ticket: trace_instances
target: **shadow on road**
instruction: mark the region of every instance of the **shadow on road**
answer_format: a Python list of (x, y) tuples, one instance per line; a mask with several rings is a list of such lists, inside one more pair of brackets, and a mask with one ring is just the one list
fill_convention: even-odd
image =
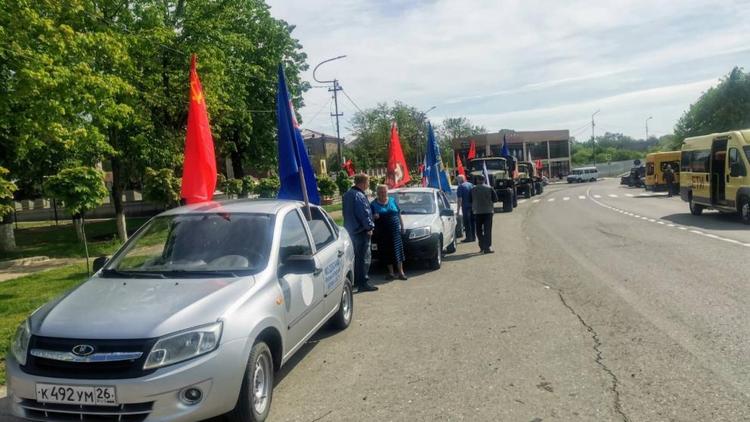
[(668, 215), (661, 218), (673, 223), (688, 226), (692, 226), (708, 230), (747, 230), (748, 226), (742, 223), (736, 214), (728, 214), (717, 212), (705, 212), (700, 216), (694, 216), (689, 213)]

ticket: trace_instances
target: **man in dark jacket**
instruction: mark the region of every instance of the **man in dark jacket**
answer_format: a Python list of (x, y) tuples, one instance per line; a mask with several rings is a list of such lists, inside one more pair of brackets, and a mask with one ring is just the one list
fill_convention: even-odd
[(671, 167), (671, 165), (667, 165), (664, 171), (664, 176), (663, 176), (667, 186), (668, 196), (668, 197), (672, 197), (674, 192), (673, 185), (675, 177), (675, 173)]
[(494, 203), (499, 200), (496, 192), (491, 186), (487, 185), (484, 176), (476, 176), (475, 180), (475, 184), (471, 191), (470, 196), (472, 206), (472, 210), (474, 214), (476, 227), (476, 234), (478, 238), (479, 245), (481, 253), (494, 253), (492, 246), (492, 224), (494, 213)]
[(466, 181), (464, 175), (459, 175), (457, 178), (458, 189), (457, 187), (457, 209), (462, 213), (463, 225), (465, 232), (465, 238), (462, 243), (472, 242), (476, 241), (475, 234), (475, 225), (470, 196), (471, 189), (474, 187), (472, 183)]
[(365, 193), (369, 183), (369, 177), (365, 174), (357, 174), (354, 178), (354, 185), (342, 197), (342, 209), (344, 221), (344, 225), (352, 240), (355, 254), (354, 282), (360, 292), (375, 291), (379, 288), (368, 283), (368, 275), (371, 257), (371, 238), (373, 233), (374, 225), (370, 204)]

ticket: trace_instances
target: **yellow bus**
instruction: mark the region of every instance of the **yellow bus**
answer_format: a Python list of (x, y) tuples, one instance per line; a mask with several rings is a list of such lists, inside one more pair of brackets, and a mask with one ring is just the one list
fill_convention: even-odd
[(664, 176), (664, 171), (669, 165), (675, 173), (674, 184), (675, 193), (679, 186), (680, 159), (681, 151), (669, 151), (667, 152), (657, 152), (646, 155), (645, 174), (645, 189), (652, 191), (667, 191), (667, 185)]
[(750, 224), (750, 178), (748, 171), (750, 167), (750, 129), (694, 137), (686, 139), (682, 148), (680, 182), (680, 197), (689, 203), (690, 210), (693, 215), (700, 215), (704, 209), (710, 208), (727, 213), (737, 212), (745, 224)]

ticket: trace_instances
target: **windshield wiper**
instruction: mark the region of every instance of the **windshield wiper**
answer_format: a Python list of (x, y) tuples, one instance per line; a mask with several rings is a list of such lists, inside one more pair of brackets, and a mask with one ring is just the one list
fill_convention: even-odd
[(186, 277), (202, 277), (206, 278), (213, 277), (238, 277), (237, 273), (232, 271), (224, 271), (220, 270), (216, 271), (210, 270), (171, 270), (166, 273), (173, 278)]
[(106, 277), (110, 277), (133, 278), (168, 278), (162, 273), (149, 272), (137, 271), (124, 271), (112, 269), (106, 269), (101, 272)]

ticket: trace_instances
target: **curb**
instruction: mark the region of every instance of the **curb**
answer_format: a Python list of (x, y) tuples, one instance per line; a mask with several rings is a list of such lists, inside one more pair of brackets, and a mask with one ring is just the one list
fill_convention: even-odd
[(30, 257), (14, 259), (10, 260), (0, 261), (0, 269), (5, 269), (13, 267), (24, 266), (28, 266), (37, 263), (48, 261), (51, 259), (46, 256), (36, 256), (34, 257)]

